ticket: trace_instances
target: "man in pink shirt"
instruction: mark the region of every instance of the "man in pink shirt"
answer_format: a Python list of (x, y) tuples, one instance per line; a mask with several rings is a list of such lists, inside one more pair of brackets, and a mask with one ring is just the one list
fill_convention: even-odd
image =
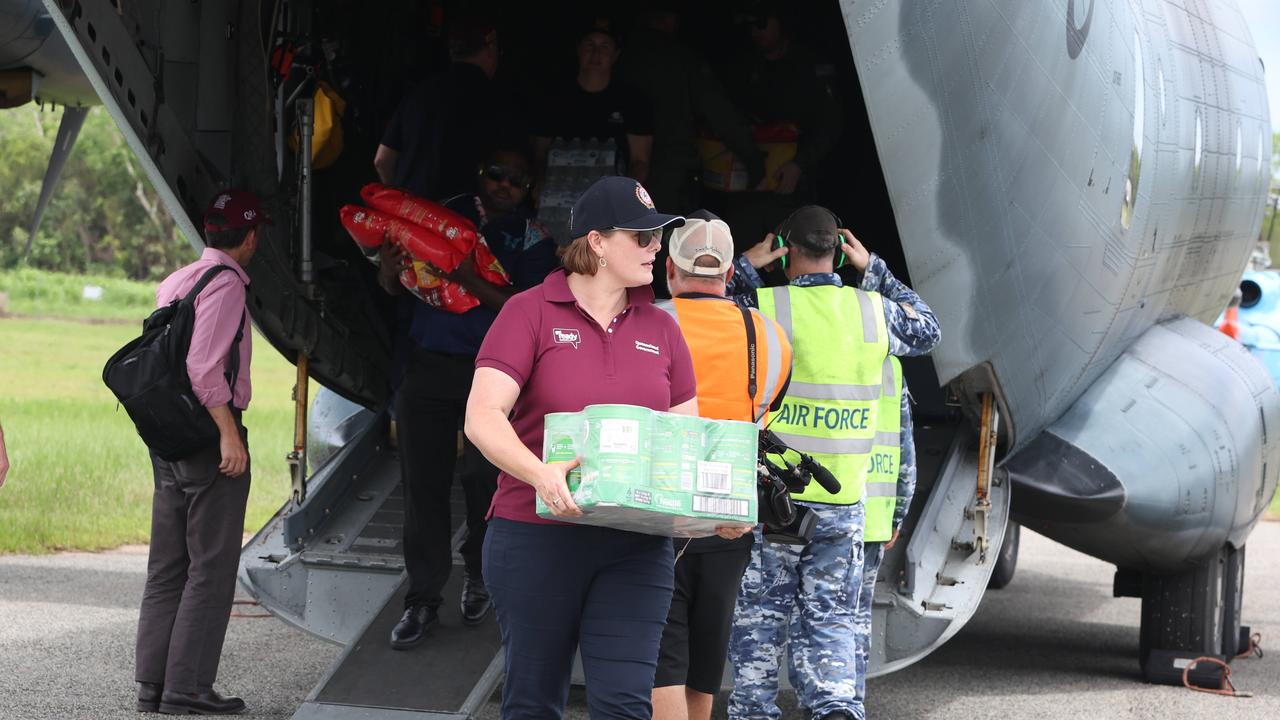
[(213, 689), (233, 599), (250, 479), (247, 433), (240, 418), (250, 399), (251, 334), (245, 299), (249, 278), (245, 271), (258, 246), (260, 224), (271, 222), (263, 215), (257, 198), (247, 192), (232, 190), (217, 194), (205, 215), (204, 229), (206, 248), (198, 261), (179, 269), (163, 281), (156, 292), (158, 307), (185, 296), (209, 269), (220, 264), (231, 268), (217, 273), (195, 299), (195, 318), (186, 365), (193, 392), (220, 429), (220, 441), (180, 461), (168, 462), (152, 454), (154, 481), (151, 537), (147, 578), (141, 605), (136, 650), (137, 710), (173, 714), (226, 714), (244, 711), (245, 703), (240, 698), (224, 697)]

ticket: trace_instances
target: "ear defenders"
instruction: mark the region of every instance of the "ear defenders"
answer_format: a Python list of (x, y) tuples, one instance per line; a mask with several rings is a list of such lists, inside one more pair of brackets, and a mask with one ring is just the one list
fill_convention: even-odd
[[(798, 209), (790, 214), (775, 228), (775, 248), (782, 248), (787, 247), (787, 237), (790, 233), (790, 225), (793, 218)], [(836, 254), (834, 267), (838, 269), (846, 263), (846, 257), (844, 252), (841, 248)], [(822, 207), (823, 210), (830, 214), (837, 228), (845, 227), (837, 215), (829, 209)], [(788, 266), (789, 255), (783, 255), (780, 259), (781, 267), (785, 270)]]

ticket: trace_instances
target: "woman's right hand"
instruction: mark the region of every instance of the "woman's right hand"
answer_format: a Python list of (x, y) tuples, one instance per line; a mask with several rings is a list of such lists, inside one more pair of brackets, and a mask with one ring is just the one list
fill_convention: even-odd
[(567, 462), (544, 463), (540, 472), (528, 481), (555, 517), (580, 517), (582, 512), (574, 501), (568, 487), (567, 474), (582, 463), (580, 458)]

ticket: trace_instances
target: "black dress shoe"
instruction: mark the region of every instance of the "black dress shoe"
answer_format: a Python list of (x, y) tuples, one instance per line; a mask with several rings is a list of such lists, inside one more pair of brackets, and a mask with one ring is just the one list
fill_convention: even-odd
[(438, 612), (436, 608), (425, 605), (414, 605), (406, 609), (404, 614), (391, 633), (390, 645), (395, 650), (406, 650), (417, 645), (424, 639), (426, 631), (438, 621)]
[(138, 692), (136, 708), (138, 712), (158, 712), (163, 686), (159, 683), (138, 682)]
[(242, 699), (234, 697), (225, 697), (212, 690), (205, 693), (181, 693), (165, 690), (161, 696), (158, 712), (175, 715), (222, 715), (237, 714), (245, 711), (246, 706)]
[(463, 622), (469, 625), (475, 625), (481, 623), (492, 608), (491, 598), (482, 579), (467, 573), (464, 577), (463, 589), (461, 599), (461, 611)]

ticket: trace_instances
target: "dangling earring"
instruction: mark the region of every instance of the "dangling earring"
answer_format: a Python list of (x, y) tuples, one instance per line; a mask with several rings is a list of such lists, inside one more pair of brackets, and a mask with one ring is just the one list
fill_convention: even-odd
[(607, 267), (607, 262), (603, 256), (599, 256), (599, 266), (602, 268)]

